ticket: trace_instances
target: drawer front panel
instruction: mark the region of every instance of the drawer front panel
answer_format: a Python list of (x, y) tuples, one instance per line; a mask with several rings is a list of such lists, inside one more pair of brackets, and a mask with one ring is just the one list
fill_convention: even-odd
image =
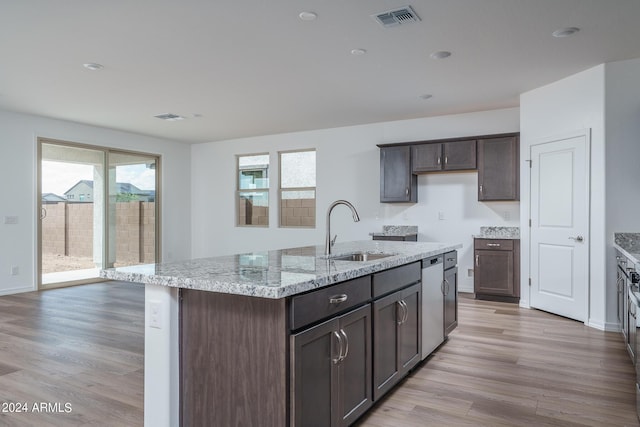
[(328, 317), (335, 315), (365, 302), (371, 299), (371, 276), (366, 276), (340, 283), (305, 294), (292, 297), (291, 305), (291, 329), (294, 330)]
[(381, 296), (392, 292), (421, 280), (421, 262), (419, 261), (414, 263), (390, 269), (373, 275), (373, 298)]
[(474, 239), (475, 250), (513, 250), (514, 246), (514, 241), (510, 239)]
[(444, 255), (444, 269), (446, 270), (456, 266), (457, 264), (457, 251), (453, 251), (445, 254)]

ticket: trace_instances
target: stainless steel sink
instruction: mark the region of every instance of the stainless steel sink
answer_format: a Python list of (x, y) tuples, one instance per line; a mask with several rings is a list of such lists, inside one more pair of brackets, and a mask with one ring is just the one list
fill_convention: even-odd
[(383, 253), (357, 252), (348, 254), (332, 256), (328, 259), (339, 261), (349, 261), (362, 262), (371, 261), (388, 257), (396, 255), (395, 254)]

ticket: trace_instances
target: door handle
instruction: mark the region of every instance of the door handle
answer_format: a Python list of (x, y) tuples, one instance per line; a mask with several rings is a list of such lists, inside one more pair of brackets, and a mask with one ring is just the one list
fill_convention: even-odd
[(344, 354), (341, 356), (340, 361), (342, 361), (347, 357), (349, 350), (349, 344), (347, 335), (344, 329), (340, 329), (340, 334), (343, 336), (344, 340)]
[(405, 191), (405, 195), (408, 196), (409, 194), (409, 188), (406, 188)]
[(570, 237), (568, 238), (577, 242), (583, 242), (584, 240), (583, 236), (579, 235), (575, 237)]
[[(397, 323), (399, 325), (401, 325), (403, 322), (404, 316), (404, 312), (403, 301), (402, 300), (398, 300), (397, 303), (399, 307), (399, 310), (396, 315)], [(400, 319), (398, 321), (398, 315), (400, 315)]]
[(341, 335), (337, 331), (333, 331), (333, 335), (337, 338), (339, 347), (339, 353), (337, 358), (332, 358), (333, 365), (334, 364), (338, 364), (342, 359), (343, 343), (343, 339)]
[(475, 263), (476, 267), (479, 267), (479, 256), (480, 255), (476, 254), (475, 259)]

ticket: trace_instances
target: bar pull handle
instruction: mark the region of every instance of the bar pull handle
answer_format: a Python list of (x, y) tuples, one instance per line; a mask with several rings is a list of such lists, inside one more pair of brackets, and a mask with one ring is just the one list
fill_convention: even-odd
[(342, 336), (337, 331), (333, 331), (333, 334), (337, 339), (338, 344), (339, 348), (338, 356), (336, 358), (332, 358), (333, 365), (334, 364), (338, 364), (342, 360), (343, 340)]
[(339, 304), (343, 302), (347, 301), (348, 297), (346, 294), (339, 294), (341, 295), (336, 295), (329, 298), (329, 303), (332, 304)]
[(476, 254), (475, 259), (475, 263), (476, 267), (479, 267), (479, 256), (480, 255)]
[(340, 361), (343, 361), (347, 356), (349, 352), (349, 344), (347, 335), (344, 329), (340, 329), (340, 334), (343, 336), (344, 340), (344, 353), (341, 357)]
[(498, 243), (487, 243), (486, 245), (489, 247), (499, 247), (502, 245)]

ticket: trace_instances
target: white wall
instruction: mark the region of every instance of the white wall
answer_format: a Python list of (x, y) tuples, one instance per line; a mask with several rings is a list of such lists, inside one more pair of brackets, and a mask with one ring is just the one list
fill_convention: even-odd
[[(379, 150), (376, 144), (511, 132), (519, 131), (519, 109), (499, 110), (383, 123), (258, 137), (194, 145), (192, 149), (192, 253), (194, 257), (201, 257), (298, 246), (323, 244), (325, 235), (325, 218), (327, 206), (336, 199), (346, 199), (352, 202), (359, 212), (362, 221), (354, 224), (348, 211), (345, 207), (337, 207), (332, 214), (332, 230), (340, 241), (370, 239), (369, 232), (380, 231), (384, 224), (419, 225), (419, 241), (461, 242), (464, 246), (460, 251), (460, 290), (472, 292), (473, 278), (467, 276), (467, 270), (472, 268), (472, 236), (484, 225), (519, 225), (519, 202), (477, 202), (477, 172), (419, 175), (419, 202), (415, 204), (380, 204), (379, 199)], [(278, 229), (277, 195), (278, 151), (317, 148), (317, 221), (315, 229)], [(235, 227), (235, 154), (270, 152), (271, 199), (270, 228)], [(438, 212), (444, 212), (444, 220), (438, 220)]]
[[(540, 139), (586, 129), (591, 129), (590, 285), (588, 325), (602, 329), (615, 330), (619, 328), (616, 317), (615, 254), (612, 245), (614, 232), (640, 232), (640, 222), (638, 214), (640, 207), (640, 190), (637, 174), (637, 160), (640, 156), (640, 58), (600, 65), (541, 88), (522, 94), (520, 99), (521, 147), (521, 160), (529, 159), (530, 146)], [(529, 275), (529, 239), (528, 228), (522, 227), (522, 290), (521, 305), (527, 306), (529, 302), (529, 289), (526, 285)], [(521, 167), (521, 215), (523, 226), (528, 219), (529, 205), (529, 170)]]
[(640, 232), (640, 179), (638, 175), (640, 158), (640, 59), (605, 64), (606, 77), (605, 86), (606, 159), (606, 245), (607, 251), (605, 260), (607, 269), (607, 325), (617, 325), (616, 274), (615, 253), (613, 248), (614, 232)]
[[(22, 114), (0, 111), (0, 180), (3, 189), (0, 201), (0, 294), (36, 290), (36, 268), (35, 264), (36, 248), (37, 201), (36, 190), (36, 149), (38, 136), (100, 146), (133, 150), (161, 155), (162, 160), (162, 258), (166, 260), (190, 258), (190, 173), (190, 145), (102, 128)], [(4, 225), (4, 216), (19, 216), (19, 225)], [(16, 276), (9, 275), (11, 266), (19, 266), (20, 274)]]

